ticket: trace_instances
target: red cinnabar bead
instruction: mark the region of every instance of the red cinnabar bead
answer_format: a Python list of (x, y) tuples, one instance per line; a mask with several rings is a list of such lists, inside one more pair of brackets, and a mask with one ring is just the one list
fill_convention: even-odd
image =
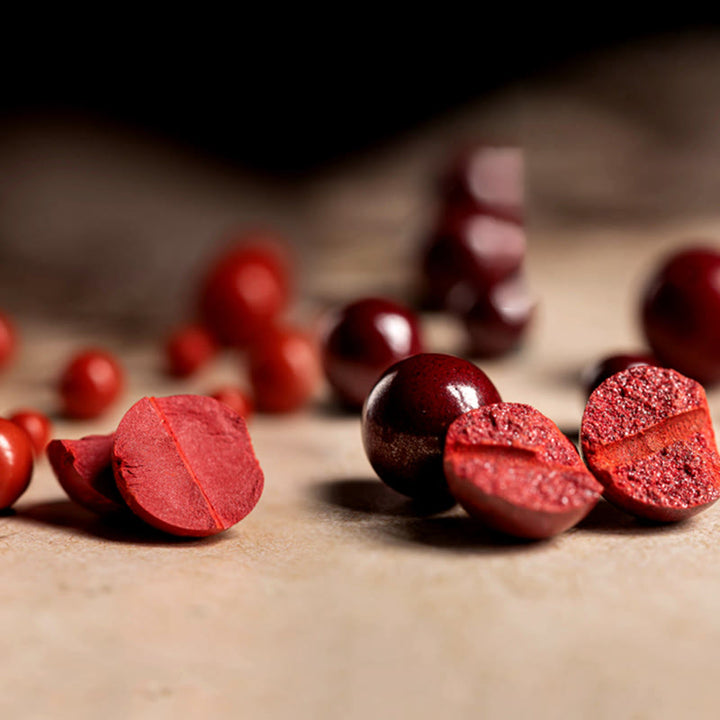
[(606, 379), (591, 395), (584, 412), (581, 429), (582, 450), (589, 468), (604, 487), (604, 496), (612, 503), (636, 516), (657, 521), (673, 521), (685, 519), (708, 507), (720, 497), (720, 465), (711, 418), (704, 390), (700, 384), (670, 369), (648, 366), (636, 366)]
[(562, 433), (552, 421), (530, 406), (512, 403), (499, 403), (468, 412), (456, 419), (449, 428), (444, 451), (444, 467), (450, 491), (468, 513), (479, 518), (495, 529), (520, 537), (538, 539), (551, 537), (577, 524), (594, 507), (603, 488), (587, 470), (574, 446)]

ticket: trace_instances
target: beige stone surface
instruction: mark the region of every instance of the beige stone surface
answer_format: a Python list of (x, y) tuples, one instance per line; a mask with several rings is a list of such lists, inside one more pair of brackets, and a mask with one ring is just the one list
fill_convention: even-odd
[[(457, 510), (426, 518), (374, 479), (361, 447), (358, 418), (335, 414), (321, 396), (313, 407), (293, 417), (254, 419), (250, 431), (266, 477), (266, 490), (256, 510), (234, 529), (209, 540), (175, 540), (140, 529), (106, 524), (67, 502), (44, 460), (38, 463), (31, 488), (11, 513), (0, 516), (0, 653), (0, 717), (65, 719), (264, 718), (634, 718), (717, 717), (717, 663), (720, 652), (720, 508), (680, 525), (644, 527), (603, 503), (577, 528), (551, 541), (531, 544), (497, 540)], [(57, 285), (29, 299), (22, 321), (22, 355), (0, 382), (0, 413), (21, 405), (54, 408), (53, 380), (71, 349), (89, 342), (114, 348), (129, 370), (130, 386), (114, 411), (97, 422), (73, 423), (56, 419), (56, 437), (111, 431), (127, 406), (142, 395), (206, 391), (219, 381), (238, 379), (237, 361), (231, 356), (190, 382), (169, 381), (160, 373), (159, 337), (148, 332), (168, 316), (203, 248), (189, 237), (208, 238), (234, 218), (250, 220), (276, 212), (285, 231), (299, 228), (305, 302), (297, 312), (307, 320), (329, 300), (377, 289), (408, 290), (415, 239), (430, 215), (426, 175), (443, 149), (471, 131), (511, 129), (530, 143), (532, 217), (527, 271), (541, 304), (526, 349), (505, 360), (482, 364), (507, 400), (531, 403), (569, 432), (577, 428), (584, 404), (576, 375), (587, 362), (610, 351), (638, 347), (637, 298), (650, 266), (685, 237), (720, 238), (720, 217), (713, 203), (671, 188), (693, 174), (692, 156), (706, 179), (717, 138), (708, 139), (707, 153), (663, 141), (663, 133), (592, 99), (592, 92), (634, 61), (621, 53), (601, 71), (591, 64), (585, 75), (492, 98), (467, 113), (294, 188), (254, 189), (248, 179), (171, 156), (118, 145), (112, 133), (100, 141), (47, 133), (49, 147), (31, 142), (33, 128), (10, 128), (4, 137), (27, 139), (0, 147), (3, 185), (12, 198), (0, 215), (5, 236), (3, 278), (15, 293), (32, 286), (33, 237), (40, 232), (51, 258), (52, 220), (61, 220), (63, 251), (43, 270), (50, 279), (53, 266), (73, 275), (88, 260), (74, 230), (91, 233), (126, 215), (126, 241), (135, 249), (152, 246), (153, 262), (135, 274), (126, 242), (106, 241), (116, 249), (127, 293), (106, 266), (97, 308), (87, 304), (87, 287), (58, 307)], [(679, 54), (699, 69), (720, 58), (717, 46), (703, 41), (667, 55), (640, 49), (633, 58), (648, 82), (666, 80), (679, 93), (683, 71), (665, 72)], [(433, 350), (460, 352), (459, 329), (444, 318), (425, 317)], [(625, 159), (653, 158), (651, 188), (638, 167), (627, 170)], [(117, 320), (128, 309), (125, 324), (103, 325), (101, 309)], [(709, 396), (716, 423), (720, 420), (720, 392)], [(707, 125), (691, 112), (696, 141)], [(667, 100), (665, 133), (676, 116)], [(166, 271), (170, 296), (156, 290)], [(183, 266), (173, 249), (176, 241), (190, 265)], [(144, 305), (153, 322), (141, 324)]]

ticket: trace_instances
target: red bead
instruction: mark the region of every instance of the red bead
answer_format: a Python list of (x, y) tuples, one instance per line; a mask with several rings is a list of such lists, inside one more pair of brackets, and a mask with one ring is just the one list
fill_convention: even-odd
[(207, 329), (200, 325), (189, 325), (176, 330), (167, 341), (165, 349), (167, 368), (168, 373), (177, 377), (188, 377), (206, 365), (216, 354), (218, 349), (214, 337)]
[(210, 397), (222, 402), (230, 407), (247, 421), (251, 418), (254, 412), (254, 405), (250, 397), (239, 388), (232, 386), (224, 386), (211, 393)]
[(220, 342), (227, 345), (244, 346), (256, 339), (264, 330), (287, 306), (290, 295), (290, 275), (287, 261), (274, 238), (259, 234), (248, 235), (221, 255), (211, 267), (201, 287), (200, 308), (203, 321)]
[(707, 398), (701, 385), (673, 370), (650, 366), (636, 366), (608, 378), (590, 396), (583, 415), (580, 438), (586, 465), (604, 488), (604, 498), (626, 511), (644, 519), (664, 522), (685, 520), (720, 500), (720, 462)]
[(572, 527), (588, 514), (599, 499), (602, 487), (588, 471), (571, 441), (566, 438), (554, 423), (530, 406), (513, 403), (500, 403), (465, 413), (456, 419), (449, 428), (445, 444), (444, 461), (445, 474), (452, 494), (469, 513), (495, 529), (520, 537), (535, 539), (549, 538)]
[(720, 381), (720, 252), (710, 248), (693, 247), (682, 250), (669, 257), (653, 276), (645, 292), (642, 307), (642, 321), (646, 339), (659, 362), (708, 385)]
[(22, 428), (29, 436), (36, 456), (43, 454), (50, 439), (52, 428), (51, 422), (46, 415), (37, 411), (30, 409), (24, 409), (16, 412), (10, 417), (10, 421)]
[(95, 418), (104, 412), (118, 396), (123, 386), (123, 372), (117, 360), (109, 353), (102, 350), (90, 349), (75, 355), (62, 374), (60, 382), (60, 391), (63, 412), (67, 417), (79, 419)]
[(521, 274), (494, 285), (485, 293), (479, 296), (464, 318), (470, 342), (470, 355), (487, 358), (501, 356), (515, 349), (521, 344), (534, 312), (535, 303)]
[(421, 274), (423, 301), (426, 306), (432, 309), (446, 309), (461, 314), (466, 312), (479, 296), (487, 293), (493, 285), (507, 278), (518, 271), (524, 258), (526, 246), (525, 231), (518, 225), (483, 214), (473, 212), (455, 217), (441, 224), (428, 241), (423, 252)]
[(362, 433), (366, 454), (375, 472), (390, 488), (421, 501), (446, 502), (450, 497), (443, 470), (443, 447), (448, 426), (461, 414), (488, 404), (500, 402), (500, 395), (486, 374), (471, 362), (448, 355), (426, 353), (412, 356), (388, 368), (372, 389), (363, 408)]
[(399, 303), (379, 298), (366, 298), (347, 305), (338, 312), (331, 321), (323, 347), (323, 363), (327, 379), (341, 402), (353, 409), (360, 409), (367, 395), (382, 372), (392, 364), (406, 357), (423, 351), (418, 320), (413, 312)]
[(259, 411), (281, 413), (297, 410), (307, 403), (315, 392), (321, 378), (321, 371), (319, 353), (315, 342), (306, 333), (290, 328), (273, 328), (264, 334), (250, 350), (249, 359), (250, 378), (257, 407)]
[(31, 441), (26, 432), (13, 422), (5, 419), (0, 419), (0, 510), (11, 507), (14, 503), (25, 491), (29, 485), (33, 469), (33, 453)]
[(524, 158), (522, 149), (517, 147), (476, 146), (459, 154), (451, 165), (441, 181), (441, 194), (450, 213), (457, 207), (472, 208), (517, 223), (522, 223), (524, 212)]
[(0, 370), (9, 364), (15, 352), (17, 343), (17, 335), (12, 321), (4, 314), (0, 312)]

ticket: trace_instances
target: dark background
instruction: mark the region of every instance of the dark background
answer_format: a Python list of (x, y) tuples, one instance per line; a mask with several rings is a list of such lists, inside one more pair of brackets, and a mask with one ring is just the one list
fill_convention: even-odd
[(133, 13), (125, 8), (101, 18), (82, 13), (76, 17), (36, 18), (5, 22), (0, 53), (5, 79), (0, 108), (5, 113), (90, 114), (136, 126), (274, 175), (305, 172), (346, 154), (359, 151), (513, 81), (548, 72), (597, 50), (654, 35), (675, 33), (709, 24), (678, 16), (666, 17), (656, 8), (650, 17), (633, 18), (604, 6), (529, 13), (519, 7), (475, 9), (475, 15), (445, 7), (399, 17), (358, 7), (292, 17), (279, 5), (252, 14), (241, 5), (225, 16), (204, 10), (197, 15)]

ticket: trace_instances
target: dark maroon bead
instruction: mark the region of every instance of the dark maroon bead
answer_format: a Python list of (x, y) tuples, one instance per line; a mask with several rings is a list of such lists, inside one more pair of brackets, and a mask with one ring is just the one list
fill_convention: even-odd
[(366, 454), (374, 470), (387, 485), (399, 492), (420, 501), (447, 504), (450, 497), (443, 470), (443, 447), (447, 429), (456, 417), (470, 410), (501, 401), (500, 395), (485, 373), (472, 363), (453, 356), (427, 353), (412, 356), (388, 368), (371, 391), (363, 407), (362, 434)]
[(535, 302), (522, 275), (516, 275), (491, 287), (488, 291), (479, 297), (464, 318), (470, 342), (470, 354), (479, 357), (495, 357), (503, 355), (515, 349), (521, 344), (528, 326), (534, 314)]
[(642, 306), (642, 323), (647, 341), (661, 365), (670, 367), (707, 385), (720, 381), (720, 252), (710, 248), (694, 247), (680, 251), (668, 258), (651, 279), (644, 295)]
[(648, 354), (616, 354), (604, 358), (583, 371), (582, 382), (588, 396), (603, 382), (613, 375), (635, 366), (650, 365), (656, 366), (657, 362), (653, 356)]
[(351, 409), (360, 409), (367, 395), (382, 372), (394, 363), (406, 357), (423, 351), (418, 321), (414, 313), (402, 305), (393, 301), (379, 298), (367, 298), (351, 303), (343, 308), (332, 318), (323, 347), (323, 363), (327, 379), (340, 400)]
[(473, 213), (459, 214), (441, 224), (427, 242), (423, 253), (421, 270), (423, 302), (430, 309), (446, 309), (461, 314), (467, 312), (477, 297), (487, 293), (490, 287), (518, 271), (524, 258), (526, 246), (525, 232), (521, 226), (483, 214)]
[(516, 223), (522, 223), (524, 212), (524, 158), (522, 149), (517, 147), (503, 147), (477, 146), (460, 153), (451, 164), (441, 180), (441, 192), (446, 207), (450, 210), (457, 207), (471, 208)]

